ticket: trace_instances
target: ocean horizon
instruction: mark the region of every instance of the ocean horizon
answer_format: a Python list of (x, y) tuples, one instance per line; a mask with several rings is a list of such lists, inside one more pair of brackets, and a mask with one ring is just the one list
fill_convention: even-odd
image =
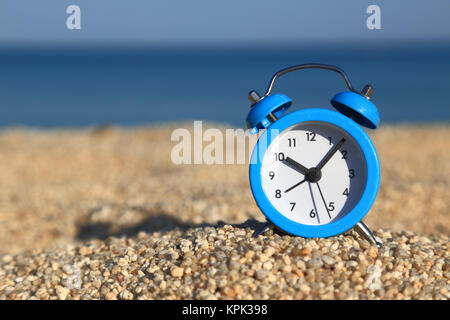
[[(169, 123), (193, 120), (201, 120), (243, 127), (250, 104), (247, 97), (248, 92), (253, 89), (264, 94), (271, 77), (276, 71), (292, 65), (306, 63), (322, 63), (336, 65), (345, 71), (356, 90), (367, 84), (374, 85), (373, 101), (380, 110), (381, 124), (415, 123), (448, 123), (450, 119), (450, 103), (447, 96), (450, 91), (450, 46), (439, 44), (421, 45), (393, 44), (359, 48), (356, 44), (338, 47), (328, 43), (315, 46), (295, 46), (279, 45), (265, 46), (134, 47), (56, 47), (52, 48), (20, 47), (0, 47), (0, 127), (23, 126), (40, 128), (85, 127), (100, 125), (134, 126), (161, 123)], [(306, 70), (283, 76), (276, 84), (274, 91), (286, 94), (295, 101), (291, 110), (313, 107), (331, 108), (329, 101), (336, 93), (346, 90), (345, 84), (337, 74), (320, 70)]]

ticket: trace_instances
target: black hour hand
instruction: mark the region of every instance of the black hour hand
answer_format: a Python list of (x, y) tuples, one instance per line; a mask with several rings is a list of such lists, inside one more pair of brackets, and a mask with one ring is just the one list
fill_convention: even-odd
[(305, 167), (291, 158), (289, 157), (288, 157), (282, 162), (284, 163), (292, 168), (297, 171), (305, 175), (308, 173), (309, 169)]

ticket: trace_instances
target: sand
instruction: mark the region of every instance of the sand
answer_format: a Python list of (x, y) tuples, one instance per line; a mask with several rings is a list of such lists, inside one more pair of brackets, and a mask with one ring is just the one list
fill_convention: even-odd
[(405, 299), (450, 299), (449, 273), (450, 197), (450, 128), (446, 126), (383, 126), (375, 131), (369, 131), (380, 157), (382, 172), (381, 188), (377, 200), (365, 220), (385, 245), (379, 251), (353, 232), (327, 239), (306, 239), (275, 234), (270, 230), (256, 239), (249, 236), (264, 220), (248, 188), (248, 165), (200, 165), (176, 166), (170, 162), (170, 135), (175, 126), (128, 128), (102, 128), (79, 130), (52, 130), (7, 129), (0, 133), (0, 298), (7, 299), (140, 299), (166, 299), (189, 298), (199, 299), (252, 298), (297, 299)]

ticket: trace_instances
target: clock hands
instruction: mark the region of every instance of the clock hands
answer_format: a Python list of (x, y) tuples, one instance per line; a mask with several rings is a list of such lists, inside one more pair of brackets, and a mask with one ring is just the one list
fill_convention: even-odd
[(305, 179), (292, 186), (284, 191), (286, 193), (290, 191), (303, 183), (307, 181), (307, 179)]
[(297, 183), (284, 191), (286, 193), (290, 191), (303, 183), (307, 181), (308, 181), (307, 176), (309, 169), (305, 167), (291, 158), (289, 157), (288, 157), (284, 160), (283, 164), (284, 163), (292, 168), (297, 171), (305, 175), (305, 179)]
[(290, 187), (284, 191), (286, 193), (292, 190), (307, 181), (310, 189), (311, 196), (317, 216), (317, 219), (319, 219), (318, 213), (315, 202), (311, 186), (311, 183), (316, 183), (322, 200), (328, 215), (331, 220), (331, 215), (318, 181), (321, 179), (322, 175), (321, 170), (325, 165), (342, 146), (345, 143), (346, 139), (342, 138), (339, 142), (330, 149), (325, 156), (319, 163), (317, 167), (313, 167), (309, 169), (299, 163), (288, 156), (283, 162), (284, 163), (300, 173), (304, 174), (305, 178), (301, 181)]
[[(308, 182), (308, 185), (312, 201), (316, 215), (318, 223), (320, 224), (320, 220), (317, 208), (313, 194), (312, 187), (311, 188), (311, 184), (312, 183)], [(311, 218), (311, 215), (310, 216)]]
[(291, 158), (289, 157), (287, 157), (284, 161), (284, 163), (286, 163), (291, 167), (297, 171), (301, 173), (306, 175), (309, 171), (309, 169), (305, 167)]
[(321, 170), (324, 166), (331, 158), (343, 144), (346, 141), (345, 138), (342, 138), (325, 156), (320, 162), (316, 168), (319, 170)]
[(319, 163), (317, 166), (309, 169), (299, 163), (288, 156), (283, 162), (295, 170), (305, 175), (305, 178), (310, 182), (316, 182), (320, 180), (321, 176), (321, 170), (325, 165), (340, 148), (346, 140), (345, 138), (342, 138), (325, 156)]
[(308, 181), (307, 176), (309, 169), (305, 167), (291, 158), (289, 157), (288, 157), (282, 162), (285, 164), (295, 170), (305, 175), (305, 179), (297, 183), (284, 191), (286, 193), (290, 191), (300, 185), (306, 181)]
[(318, 189), (322, 199), (327, 212), (330, 219), (331, 219), (331, 216), (327, 205), (322, 192), (320, 186), (318, 182), (316, 182)]

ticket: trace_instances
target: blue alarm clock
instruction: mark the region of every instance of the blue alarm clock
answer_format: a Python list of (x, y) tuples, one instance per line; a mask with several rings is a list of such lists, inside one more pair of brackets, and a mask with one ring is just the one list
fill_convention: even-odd
[[(380, 185), (380, 164), (374, 145), (361, 126), (372, 129), (378, 128), (380, 114), (370, 98), (373, 92), (372, 86), (366, 85), (360, 93), (354, 89), (344, 71), (337, 67), (323, 64), (304, 64), (287, 68), (275, 73), (264, 96), (260, 96), (256, 91), (252, 90), (249, 95), (252, 105), (246, 121), (247, 126), (254, 134), (266, 129), (259, 138), (251, 157), (249, 172), (251, 190), (258, 206), (268, 220), (263, 227), (255, 232), (255, 237), (272, 225), (288, 234), (304, 237), (328, 237), (340, 234), (352, 228), (373, 244), (380, 246), (370, 230), (362, 221), (374, 202)], [(285, 95), (271, 92), (276, 80), (286, 73), (309, 68), (317, 68), (338, 72), (350, 90), (339, 93), (332, 98), (331, 104), (337, 111), (319, 108), (305, 109), (285, 114), (293, 101)]]

